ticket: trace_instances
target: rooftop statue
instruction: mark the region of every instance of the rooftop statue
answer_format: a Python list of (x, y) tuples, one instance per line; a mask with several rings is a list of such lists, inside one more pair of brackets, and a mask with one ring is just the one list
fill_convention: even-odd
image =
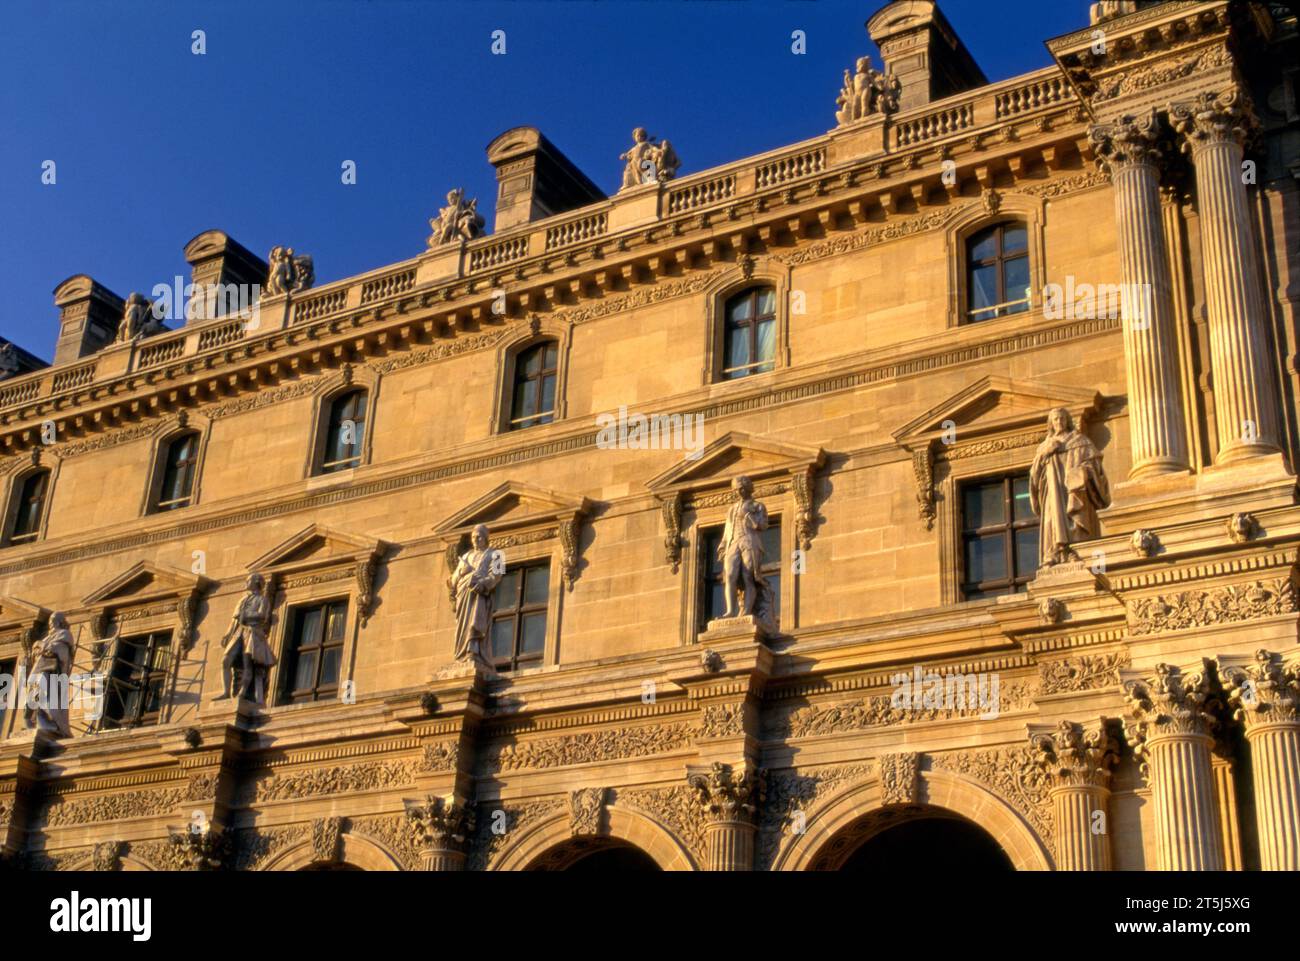
[(842, 90), (836, 101), (839, 108), (836, 113), (837, 125), (842, 126), (864, 119), (876, 113), (891, 114), (898, 110), (901, 82), (892, 72), (887, 74), (873, 69), (869, 56), (863, 56), (856, 62), (856, 74), (850, 75), (849, 71), (845, 70)]
[(21, 368), (16, 349), (12, 343), (0, 344), (0, 382), (18, 375)]
[(294, 249), (276, 245), (271, 251), (269, 257), (270, 266), (264, 293), (271, 296), (309, 289), (314, 283), (314, 268), (312, 258), (308, 255), (294, 255)]
[(131, 292), (125, 303), (123, 317), (119, 325), (116, 337), (117, 343), (126, 343), (142, 337), (151, 336), (164, 330), (163, 324), (157, 319), (155, 306), (138, 292)]
[(432, 248), (461, 240), (468, 241), (481, 236), (485, 225), (484, 219), (477, 211), (477, 198), (465, 201), (464, 190), (456, 187), (447, 194), (447, 206), (441, 208), (438, 217), (429, 221), (432, 232), (428, 239), (428, 246)]
[(655, 138), (649, 136), (644, 128), (637, 127), (633, 132), (634, 144), (630, 150), (620, 155), (620, 159), (626, 161), (622, 185), (623, 189), (656, 182), (664, 182), (674, 178), (680, 165), (680, 161), (670, 143), (666, 140), (655, 142)]

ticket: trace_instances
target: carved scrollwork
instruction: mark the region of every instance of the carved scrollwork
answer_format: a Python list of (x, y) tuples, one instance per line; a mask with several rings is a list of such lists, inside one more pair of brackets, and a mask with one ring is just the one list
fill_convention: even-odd
[(1135, 636), (1260, 618), (1297, 612), (1296, 587), (1289, 577), (1267, 581), (1256, 581), (1250, 584), (1221, 586), (1209, 589), (1179, 592), (1172, 595), (1143, 598), (1131, 603), (1128, 612), (1129, 632)]
[(600, 835), (602, 828), (602, 819), (608, 790), (603, 787), (577, 789), (571, 792), (569, 796), (570, 826), (571, 835), (576, 837)]
[(1065, 786), (1108, 787), (1112, 768), (1118, 761), (1118, 743), (1100, 720), (1084, 725), (1062, 719), (1054, 732), (1035, 732), (1030, 735), (1030, 743), (1038, 753), (1038, 764), (1052, 779), (1054, 785)]
[(739, 772), (731, 765), (714, 761), (707, 770), (688, 774), (688, 786), (696, 792), (697, 800), (707, 819), (715, 822), (752, 820), (762, 802), (766, 786), (766, 771), (756, 770), (746, 765)]
[(1279, 656), (1261, 648), (1255, 654), (1254, 663), (1245, 667), (1229, 666), (1220, 668), (1220, 676), (1225, 687), (1229, 704), (1234, 710), (1234, 718), (1243, 722), (1247, 730), (1267, 724), (1284, 723), (1295, 724), (1300, 718), (1300, 663), (1285, 664)]
[(682, 498), (680, 492), (674, 492), (663, 500), (661, 506), (665, 530), (665, 561), (670, 564), (674, 574), (679, 572), (683, 541), (681, 534), (682, 510)]
[(920, 755), (915, 752), (884, 754), (879, 760), (880, 779), (882, 803), (887, 806), (911, 804), (915, 802), (920, 768)]

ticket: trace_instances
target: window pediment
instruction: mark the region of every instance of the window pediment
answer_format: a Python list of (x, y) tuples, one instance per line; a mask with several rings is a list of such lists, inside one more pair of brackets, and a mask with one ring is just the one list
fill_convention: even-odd
[(110, 619), (119, 622), (174, 615), (178, 623), (178, 640), (184, 650), (192, 645), (195, 610), (199, 595), (213, 583), (207, 577), (147, 562), (139, 562), (82, 599), (82, 613), (91, 614), (95, 636), (102, 639), (109, 633), (107, 629)]
[(931, 530), (935, 520), (934, 467), (937, 460), (954, 460), (1002, 450), (1036, 446), (1043, 438), (1049, 411), (1062, 407), (1069, 410), (1081, 428), (1098, 417), (1104, 399), (1098, 391), (1045, 382), (986, 375), (893, 432), (895, 442), (912, 455), (920, 517)]
[(25, 660), (29, 656), (32, 644), (45, 625), (51, 612), (44, 607), (7, 595), (0, 595), (0, 653), (9, 653), (6, 649), (16, 645)]
[(807, 550), (811, 542), (814, 523), (813, 500), (813, 475), (827, 460), (823, 448), (753, 437), (747, 433), (731, 431), (704, 447), (697, 458), (685, 460), (651, 479), (646, 486), (660, 502), (665, 531), (665, 559), (676, 573), (679, 568), (682, 548), (682, 514), (684, 509), (716, 506), (731, 499), (730, 485), (734, 478), (744, 475), (754, 481), (756, 498), (791, 492), (797, 509), (794, 520), (795, 542), (800, 549)]
[(373, 588), (376, 569), (389, 545), (380, 539), (364, 537), (313, 523), (295, 534), (248, 565), (248, 572), (262, 574), (268, 580), (268, 594), (273, 597), (276, 588), (292, 589), (318, 583), (324, 580), (341, 580), (355, 575), (357, 588), (357, 607), (364, 627), (373, 609)]
[(484, 524), (489, 527), (489, 546), (496, 550), (558, 538), (562, 547), (562, 572), (566, 588), (571, 590), (578, 563), (578, 529), (582, 518), (590, 513), (592, 504), (587, 497), (567, 494), (507, 480), (435, 526), (434, 531), (443, 542), (449, 571), (453, 570), (468, 536), (477, 525)]

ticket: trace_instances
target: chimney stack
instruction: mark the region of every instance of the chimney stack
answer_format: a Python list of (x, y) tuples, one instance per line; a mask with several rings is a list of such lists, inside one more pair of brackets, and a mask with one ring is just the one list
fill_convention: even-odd
[(880, 49), (886, 73), (892, 72), (902, 84), (898, 110), (904, 111), (988, 84), (988, 80), (933, 0), (896, 0), (875, 13), (866, 23), (867, 32)]
[(500, 232), (513, 226), (538, 220), (605, 199), (605, 194), (533, 126), (512, 128), (499, 136), (487, 146), (488, 159), (496, 170), (498, 185), (494, 232)]
[(72, 362), (97, 351), (114, 340), (124, 312), (124, 302), (122, 298), (87, 275), (73, 275), (54, 289), (54, 303), (60, 310), (60, 333), (56, 345), (53, 364), (58, 365)]

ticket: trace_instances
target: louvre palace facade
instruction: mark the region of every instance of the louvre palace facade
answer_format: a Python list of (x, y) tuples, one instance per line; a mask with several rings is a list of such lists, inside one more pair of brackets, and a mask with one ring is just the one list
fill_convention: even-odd
[(932, 1), (896, 0), (870, 15), (858, 65), (826, 63), (825, 135), (709, 170), (691, 170), (689, 145), (638, 129), (595, 179), (624, 186), (608, 195), (536, 127), (508, 129), (487, 147), (499, 184), (493, 212), (453, 189), (413, 258), (360, 276), (316, 282), (305, 236), (263, 258), (216, 228), (185, 245), (194, 288), (179, 319), (156, 323), (149, 300), (74, 274), (54, 290), (60, 328), (52, 364), (8, 342), (0, 351), (0, 671), (20, 694), (41, 670), (72, 676), (67, 713), (10, 698), (0, 712), (0, 851), (7, 866), (37, 870), (868, 869), (903, 850), (958, 854), (967, 870), (1300, 869), (1300, 662), (1297, 635), (1300, 156), (1296, 20), (1283, 5), (1232, 1), (1080, 3), (1078, 31), (1046, 40), (1049, 67), (990, 81)]

